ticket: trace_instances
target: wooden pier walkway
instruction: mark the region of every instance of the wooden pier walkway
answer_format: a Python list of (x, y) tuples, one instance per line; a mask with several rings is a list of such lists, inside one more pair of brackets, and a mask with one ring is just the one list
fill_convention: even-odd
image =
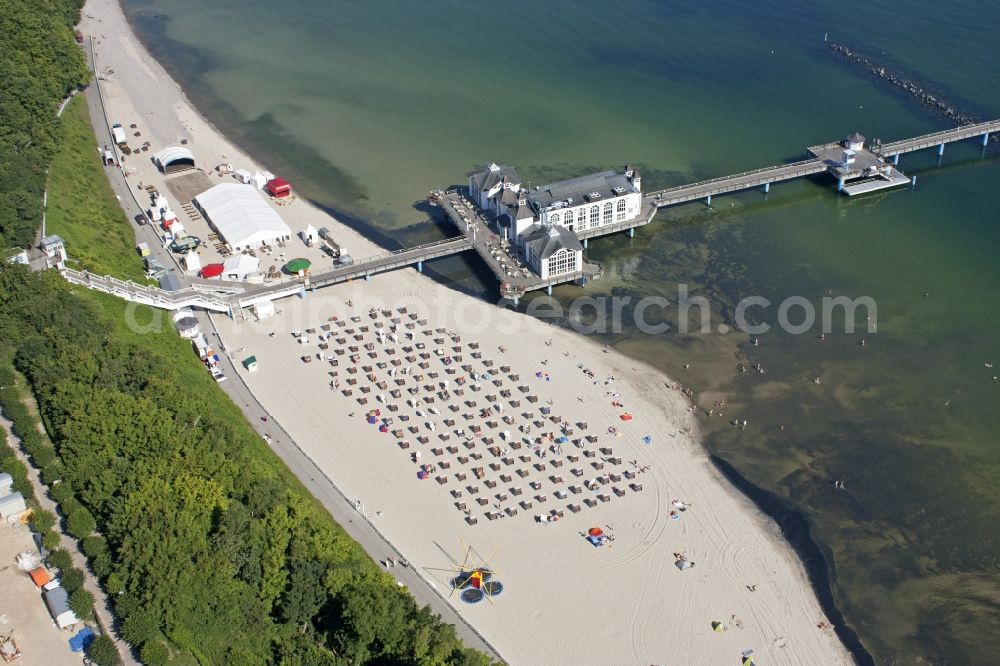
[[(414, 265), (422, 272), (423, 262), (472, 250), (477, 252), (502, 285), (502, 293), (515, 299), (527, 292), (569, 282), (584, 282), (601, 274), (602, 268), (598, 263), (584, 260), (583, 270), (544, 280), (526, 269), (523, 263), (490, 228), (488, 220), (456, 191), (448, 191), (436, 200), (461, 236), (370, 257), (348, 266), (339, 266), (303, 277), (292, 276), (264, 285), (185, 278), (182, 290), (171, 292), (74, 271), (64, 272), (71, 282), (157, 307), (174, 310), (191, 305), (234, 314), (263, 300), (272, 300), (360, 278), (367, 279), (379, 273)], [(575, 231), (585, 246), (590, 238), (626, 232), (633, 236), (635, 228), (650, 224), (660, 208), (704, 200), (709, 206), (713, 196), (757, 188), (767, 192), (772, 184), (828, 172), (840, 179), (840, 187), (844, 187), (844, 179), (862, 175), (861, 171), (846, 173), (855, 167), (836, 162), (829, 156), (842, 154), (841, 143), (830, 143), (809, 148), (812, 158), (654, 191), (644, 195), (642, 211), (631, 220)], [(898, 164), (899, 155), (936, 146), (940, 156), (946, 144), (978, 137), (985, 147), (992, 133), (1000, 131), (1000, 119), (958, 127), (889, 143), (866, 146), (859, 151), (859, 163)]]
[(945, 144), (980, 136), (984, 146), (990, 134), (1000, 131), (1000, 119), (998, 119), (972, 125), (963, 126), (885, 144), (876, 148), (876, 152), (885, 157), (890, 157), (931, 147), (938, 146), (940, 150)]
[(461, 236), (373, 256), (346, 266), (335, 267), (329, 270), (312, 273), (305, 278), (289, 276), (279, 282), (247, 288), (234, 299), (240, 307), (247, 307), (262, 300), (270, 300), (296, 294), (306, 290), (329, 286), (356, 279), (367, 279), (376, 274), (405, 267), (416, 265), (421, 269), (424, 261), (450, 256), (473, 248), (472, 240), (464, 235)]

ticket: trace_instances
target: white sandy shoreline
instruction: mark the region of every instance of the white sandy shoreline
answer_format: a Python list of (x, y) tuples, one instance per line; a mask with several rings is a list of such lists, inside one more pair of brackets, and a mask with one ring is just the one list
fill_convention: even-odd
[[(831, 631), (817, 628), (825, 620), (801, 564), (773, 523), (724, 480), (701, 448), (697, 423), (686, 400), (660, 372), (575, 334), (455, 292), (407, 269), (278, 303), (282, 316), (259, 323), (218, 322), (227, 347), (258, 356), (260, 371), (243, 376), (257, 397), (347, 495), (360, 498), (380, 529), (415, 566), (445, 587), (452, 560), (461, 558), (461, 538), (485, 555), (499, 546), (494, 564), (507, 590), (495, 603), (469, 606), (455, 600), (456, 608), (514, 664), (736, 664), (742, 651), (752, 648), (759, 664), (850, 664), (853, 660)], [(463, 346), (478, 341), (483, 358), (510, 366), (540, 399), (534, 410), (547, 403), (570, 423), (586, 421), (602, 446), (613, 446), (617, 456), (650, 468), (638, 477), (644, 488), (544, 526), (532, 520), (541, 505), (508, 518), (488, 522), (477, 505), (479, 525), (468, 526), (449, 492), (460, 484), (418, 480), (410, 454), (420, 446), (427, 461), (432, 443), (400, 449), (396, 436), (379, 433), (361, 417), (376, 405), (375, 395), (365, 407), (328, 385), (347, 378), (345, 359), (333, 381), (325, 361), (301, 362), (302, 355), (318, 353), (317, 340), (301, 346), (289, 333), (326, 324), (331, 316), (367, 318), (369, 307), (404, 307), (428, 319), (427, 328), (461, 332)], [(82, 29), (97, 38), (100, 66), (115, 69), (112, 81), (102, 83), (110, 115), (137, 124), (154, 151), (185, 137), (201, 164), (256, 164), (197, 113), (174, 82), (134, 36), (116, 0), (88, 0)], [(331, 227), (357, 258), (379, 251), (373, 243), (303, 201), (279, 209), (294, 231), (310, 224)], [(614, 542), (595, 549), (578, 535), (592, 526), (613, 526)], [(417, 422), (437, 421), (432, 437), (448, 430), (441, 417), (416, 418), (403, 397), (395, 402)], [(681, 497), (694, 505), (678, 520), (669, 520), (670, 500)], [(145, 158), (129, 162), (148, 183), (159, 179)], [(697, 567), (683, 572), (674, 567), (673, 553), (684, 551)], [(727, 632), (713, 632), (711, 621), (727, 624)], [(619, 419), (625, 408), (635, 416), (627, 424)], [(556, 502), (550, 494), (545, 510), (571, 501)], [(597, 384), (583, 374), (580, 365), (594, 373)], [(428, 371), (443, 371), (439, 357)], [(535, 372), (549, 372), (550, 381), (536, 378)], [(478, 414), (472, 422), (487, 426)], [(617, 427), (620, 438), (606, 431)]]

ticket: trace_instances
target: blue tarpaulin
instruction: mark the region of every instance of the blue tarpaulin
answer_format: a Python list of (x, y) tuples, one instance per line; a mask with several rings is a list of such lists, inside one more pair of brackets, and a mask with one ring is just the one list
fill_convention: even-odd
[(72, 652), (82, 652), (89, 647), (95, 637), (94, 633), (89, 627), (85, 627), (69, 640), (69, 645)]

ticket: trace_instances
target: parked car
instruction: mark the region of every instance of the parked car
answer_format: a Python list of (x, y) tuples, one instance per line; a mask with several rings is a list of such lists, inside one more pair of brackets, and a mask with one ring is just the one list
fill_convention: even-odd
[(195, 249), (201, 245), (201, 239), (195, 236), (187, 236), (183, 238), (174, 240), (170, 245), (170, 250), (176, 253), (185, 253)]

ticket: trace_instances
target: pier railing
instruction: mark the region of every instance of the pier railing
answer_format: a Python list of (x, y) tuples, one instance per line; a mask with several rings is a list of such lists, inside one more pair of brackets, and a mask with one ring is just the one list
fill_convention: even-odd
[(737, 174), (715, 178), (686, 185), (677, 186), (649, 193), (646, 197), (652, 197), (656, 206), (661, 207), (681, 203), (719, 194), (755, 187), (823, 172), (827, 167), (821, 160), (813, 158), (788, 164), (766, 167)]
[(230, 313), (231, 307), (227, 300), (219, 296), (189, 288), (173, 291), (169, 291), (136, 283), (131, 281), (125, 281), (109, 276), (99, 276), (71, 269), (64, 269), (61, 274), (68, 282), (113, 295), (126, 300), (168, 310), (177, 310), (187, 307), (195, 306), (226, 313)]
[(995, 132), (1000, 131), (1000, 119), (988, 121), (949, 129), (927, 134), (912, 138), (883, 144), (878, 148), (877, 152), (886, 157), (891, 157), (895, 155), (962, 140)]

